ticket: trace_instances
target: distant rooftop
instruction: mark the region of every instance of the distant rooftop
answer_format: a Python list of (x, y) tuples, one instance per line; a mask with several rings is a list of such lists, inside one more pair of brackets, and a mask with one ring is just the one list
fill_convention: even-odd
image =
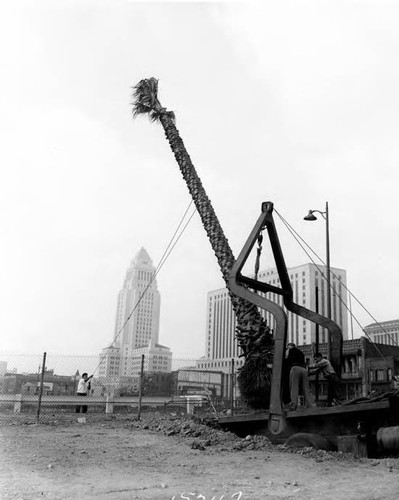
[(383, 326), (388, 326), (393, 325), (391, 326), (398, 325), (399, 323), (399, 319), (394, 319), (396, 320), (390, 320), (372, 323), (364, 327), (365, 328), (377, 328)]

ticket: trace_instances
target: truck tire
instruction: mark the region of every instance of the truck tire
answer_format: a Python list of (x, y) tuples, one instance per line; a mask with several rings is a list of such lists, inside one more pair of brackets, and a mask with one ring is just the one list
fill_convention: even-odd
[(286, 446), (293, 448), (312, 447), (316, 449), (331, 450), (332, 447), (329, 441), (324, 437), (319, 434), (313, 433), (297, 433), (290, 436), (285, 442)]

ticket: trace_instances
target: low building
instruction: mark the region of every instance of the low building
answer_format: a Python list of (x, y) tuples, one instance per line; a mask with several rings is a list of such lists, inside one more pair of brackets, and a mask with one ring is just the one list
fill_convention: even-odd
[(368, 325), (364, 328), (364, 331), (370, 340), (375, 343), (391, 345), (395, 346), (399, 346), (399, 319), (395, 319), (397, 320), (392, 320), (375, 323)]
[[(30, 374), (7, 373), (0, 377), (0, 394), (38, 394), (40, 390), (41, 380), (41, 374), (36, 373)], [(77, 382), (75, 375), (71, 376), (54, 375), (54, 370), (46, 370), (44, 374), (43, 389), (42, 395), (70, 395), (75, 394)]]
[[(154, 396), (171, 397), (173, 394), (172, 373), (148, 372), (143, 374), (143, 379), (142, 394), (146, 396)], [(140, 382), (140, 376), (135, 377), (121, 377), (119, 388), (119, 396), (136, 396), (139, 394)]]
[[(373, 392), (380, 393), (390, 390), (393, 386), (393, 376), (399, 375), (399, 347), (371, 342), (365, 337), (352, 340), (347, 340), (343, 342), (343, 354), (341, 378), (346, 399), (350, 399), (359, 397), (366, 396)], [(307, 346), (298, 346), (302, 351), (308, 364), (313, 363), (313, 346), (305, 345)], [(327, 387), (325, 381), (321, 378), (319, 388), (319, 394), (323, 400), (327, 393)], [(318, 347), (321, 354), (326, 355), (327, 351), (327, 344), (322, 344)], [(311, 385), (314, 390), (314, 380), (311, 378)]]
[(186, 395), (191, 395), (204, 394), (219, 398), (224, 396), (225, 373), (219, 371), (201, 370), (194, 368), (190, 368), (188, 369), (180, 369), (173, 372), (173, 388), (174, 394), (179, 396)]
[[(343, 341), (343, 357), (341, 377), (347, 399), (366, 396), (372, 392), (383, 392), (393, 387), (393, 376), (399, 376), (399, 347), (390, 345), (374, 343), (364, 337), (357, 339)], [(210, 360), (204, 357), (199, 359), (195, 368), (206, 371), (218, 370), (224, 374), (223, 391), (223, 398), (230, 398), (233, 391), (235, 400), (240, 397), (239, 389), (236, 378), (238, 370), (244, 362), (243, 358), (232, 358), (228, 360)], [(304, 354), (307, 364), (312, 364), (315, 344), (298, 345)], [(318, 386), (318, 393), (321, 399), (325, 399), (327, 394), (327, 385), (321, 377)], [(323, 356), (327, 355), (327, 344), (319, 344), (319, 350)], [(314, 377), (310, 381), (313, 393), (315, 391)]]
[(5, 361), (0, 361), (0, 376), (4, 376), (7, 372), (7, 362)]

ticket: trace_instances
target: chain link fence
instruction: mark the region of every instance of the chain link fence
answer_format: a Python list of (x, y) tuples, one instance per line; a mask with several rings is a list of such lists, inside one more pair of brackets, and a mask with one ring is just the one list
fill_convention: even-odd
[[(170, 359), (166, 369), (164, 365), (151, 363), (143, 353), (123, 374), (121, 366), (117, 365), (115, 360), (107, 360), (107, 364), (98, 356), (75, 356), (43, 354), (39, 355), (0, 354), (0, 423), (10, 423), (21, 421), (29, 423), (75, 418), (85, 418), (87, 413), (92, 418), (107, 414), (134, 414), (139, 417), (141, 412), (152, 411), (199, 413), (229, 413), (242, 406), (238, 391), (237, 372), (233, 360), (221, 363), (222, 369), (200, 369), (195, 359)], [(77, 394), (79, 382), (84, 374), (93, 375), (87, 386), (87, 395), (83, 398)]]

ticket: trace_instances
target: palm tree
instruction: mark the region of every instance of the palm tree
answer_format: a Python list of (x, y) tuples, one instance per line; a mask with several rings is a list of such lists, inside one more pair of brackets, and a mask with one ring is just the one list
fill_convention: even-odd
[[(134, 88), (133, 99), (133, 115), (148, 114), (151, 121), (159, 121), (163, 126), (165, 134), (196, 207), (219, 264), (223, 278), (228, 289), (229, 274), (235, 261), (233, 253), (209, 199), (176, 127), (174, 113), (161, 106), (158, 97), (158, 80), (154, 78), (142, 79)], [(239, 372), (238, 381), (241, 393), (248, 404), (254, 408), (268, 408), (270, 392), (270, 371), (267, 366), (271, 360), (273, 343), (270, 330), (255, 305), (233, 294), (229, 289), (230, 298), (237, 321), (236, 338), (245, 358), (245, 362)]]

